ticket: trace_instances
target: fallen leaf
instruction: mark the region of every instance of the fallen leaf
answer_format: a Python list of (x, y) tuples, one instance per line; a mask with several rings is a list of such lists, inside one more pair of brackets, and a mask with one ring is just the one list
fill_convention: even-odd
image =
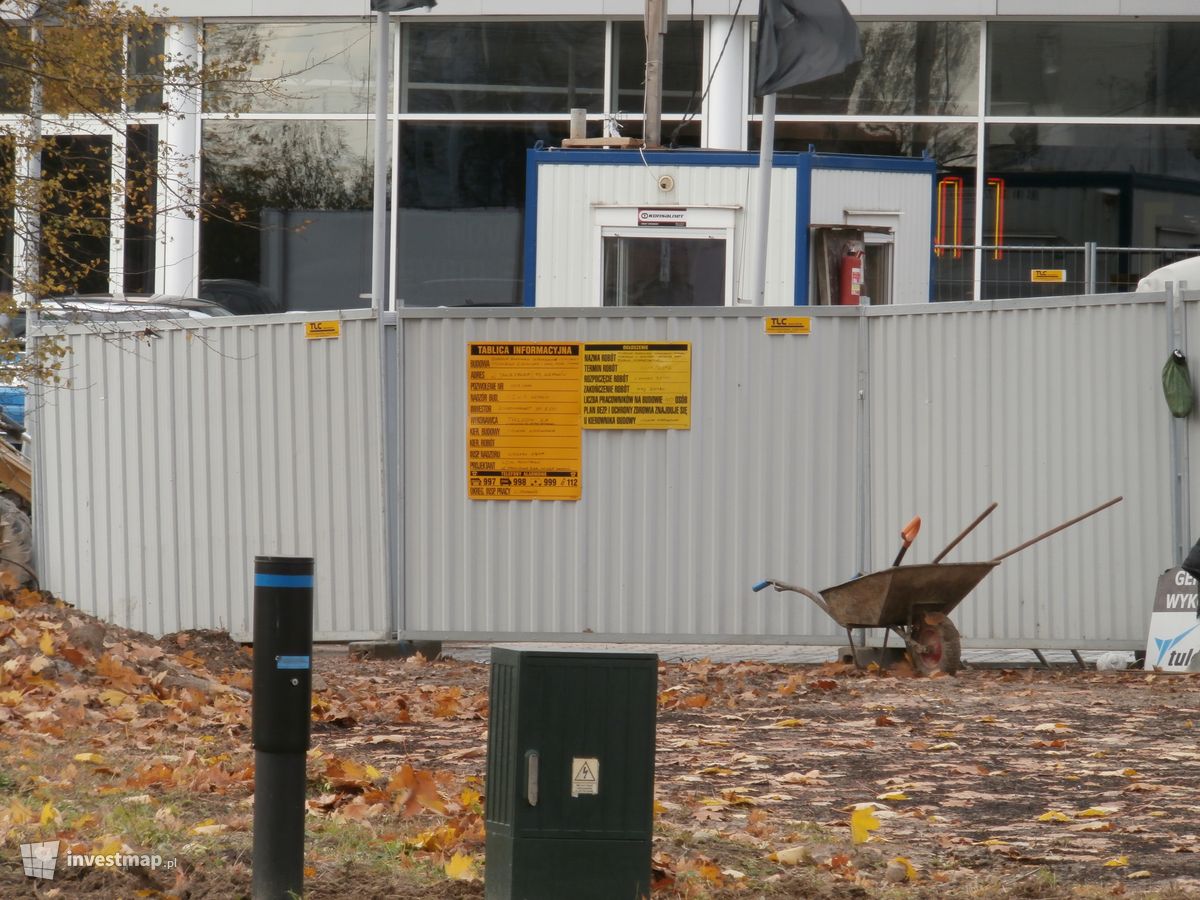
[(77, 754), (73, 757), (75, 761), (101, 765), (105, 763), (104, 759), (100, 754), (92, 752), (85, 752)]
[(23, 825), (32, 822), (35, 818), (34, 812), (17, 798), (13, 798), (10, 802), (9, 807), (9, 820), (12, 825)]
[(1106, 860), (1103, 864), (1104, 867), (1124, 867), (1129, 865), (1129, 858), (1125, 854), (1117, 857)]
[(128, 695), (121, 691), (116, 689), (107, 689), (99, 692), (99, 699), (104, 703), (113, 707), (118, 707), (128, 699)]
[(479, 880), (474, 860), (469, 854), (455, 853), (445, 866), (446, 876), (455, 880), (472, 881)]
[(879, 828), (880, 823), (871, 806), (859, 806), (852, 812), (850, 823), (852, 838), (855, 844), (864, 843), (870, 839), (870, 832)]
[(807, 847), (801, 846), (796, 846), (776, 851), (769, 855), (769, 859), (784, 865), (813, 864), (813, 859), (810, 852)]
[(885, 872), (885, 877), (889, 881), (896, 883), (908, 881), (916, 881), (918, 877), (917, 870), (907, 858), (903, 857), (896, 857), (890, 861)]
[(1070, 821), (1070, 817), (1061, 811), (1051, 810), (1037, 817), (1037, 821), (1042, 822), (1061, 822)]

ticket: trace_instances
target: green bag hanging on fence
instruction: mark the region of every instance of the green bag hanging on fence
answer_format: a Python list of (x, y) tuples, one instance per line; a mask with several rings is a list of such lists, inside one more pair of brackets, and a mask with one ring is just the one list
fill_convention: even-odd
[(1175, 350), (1165, 363), (1162, 372), (1162, 380), (1164, 393), (1169, 410), (1174, 417), (1180, 418), (1187, 417), (1193, 409), (1194, 396), (1189, 374), (1186, 358), (1181, 351)]

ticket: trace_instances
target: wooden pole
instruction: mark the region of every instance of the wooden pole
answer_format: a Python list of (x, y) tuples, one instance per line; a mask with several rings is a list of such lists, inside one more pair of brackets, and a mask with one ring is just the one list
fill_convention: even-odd
[(649, 147), (661, 147), (662, 86), (663, 42), (668, 27), (665, 12), (666, 0), (646, 0), (644, 25), (646, 44), (646, 57), (644, 111), (644, 146)]
[(997, 507), (998, 502), (993, 502), (974, 520), (940, 553), (933, 559), (932, 564), (937, 564), (947, 555)]
[(1045, 532), (994, 558), (993, 562), (998, 562), (1046, 538), (1103, 510), (1121, 501), (1124, 497), (1118, 496), (1087, 512), (1073, 518)]

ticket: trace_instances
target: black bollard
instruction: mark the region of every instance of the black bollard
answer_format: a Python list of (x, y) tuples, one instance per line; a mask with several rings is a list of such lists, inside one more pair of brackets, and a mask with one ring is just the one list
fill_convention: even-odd
[(252, 894), (255, 900), (281, 900), (302, 895), (303, 887), (306, 754), (310, 744), (313, 613), (313, 558), (255, 557), (252, 710), (252, 741), (255, 751), (255, 782), (252, 869)]

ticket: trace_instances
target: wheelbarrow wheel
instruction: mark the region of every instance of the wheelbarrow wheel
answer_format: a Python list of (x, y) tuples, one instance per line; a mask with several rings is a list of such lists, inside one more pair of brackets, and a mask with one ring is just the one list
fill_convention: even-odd
[(909, 643), (909, 654), (916, 670), (923, 675), (930, 675), (939, 671), (949, 674), (955, 674), (961, 666), (961, 637), (955, 625), (947, 618), (942, 618), (937, 624), (926, 622), (914, 627)]

